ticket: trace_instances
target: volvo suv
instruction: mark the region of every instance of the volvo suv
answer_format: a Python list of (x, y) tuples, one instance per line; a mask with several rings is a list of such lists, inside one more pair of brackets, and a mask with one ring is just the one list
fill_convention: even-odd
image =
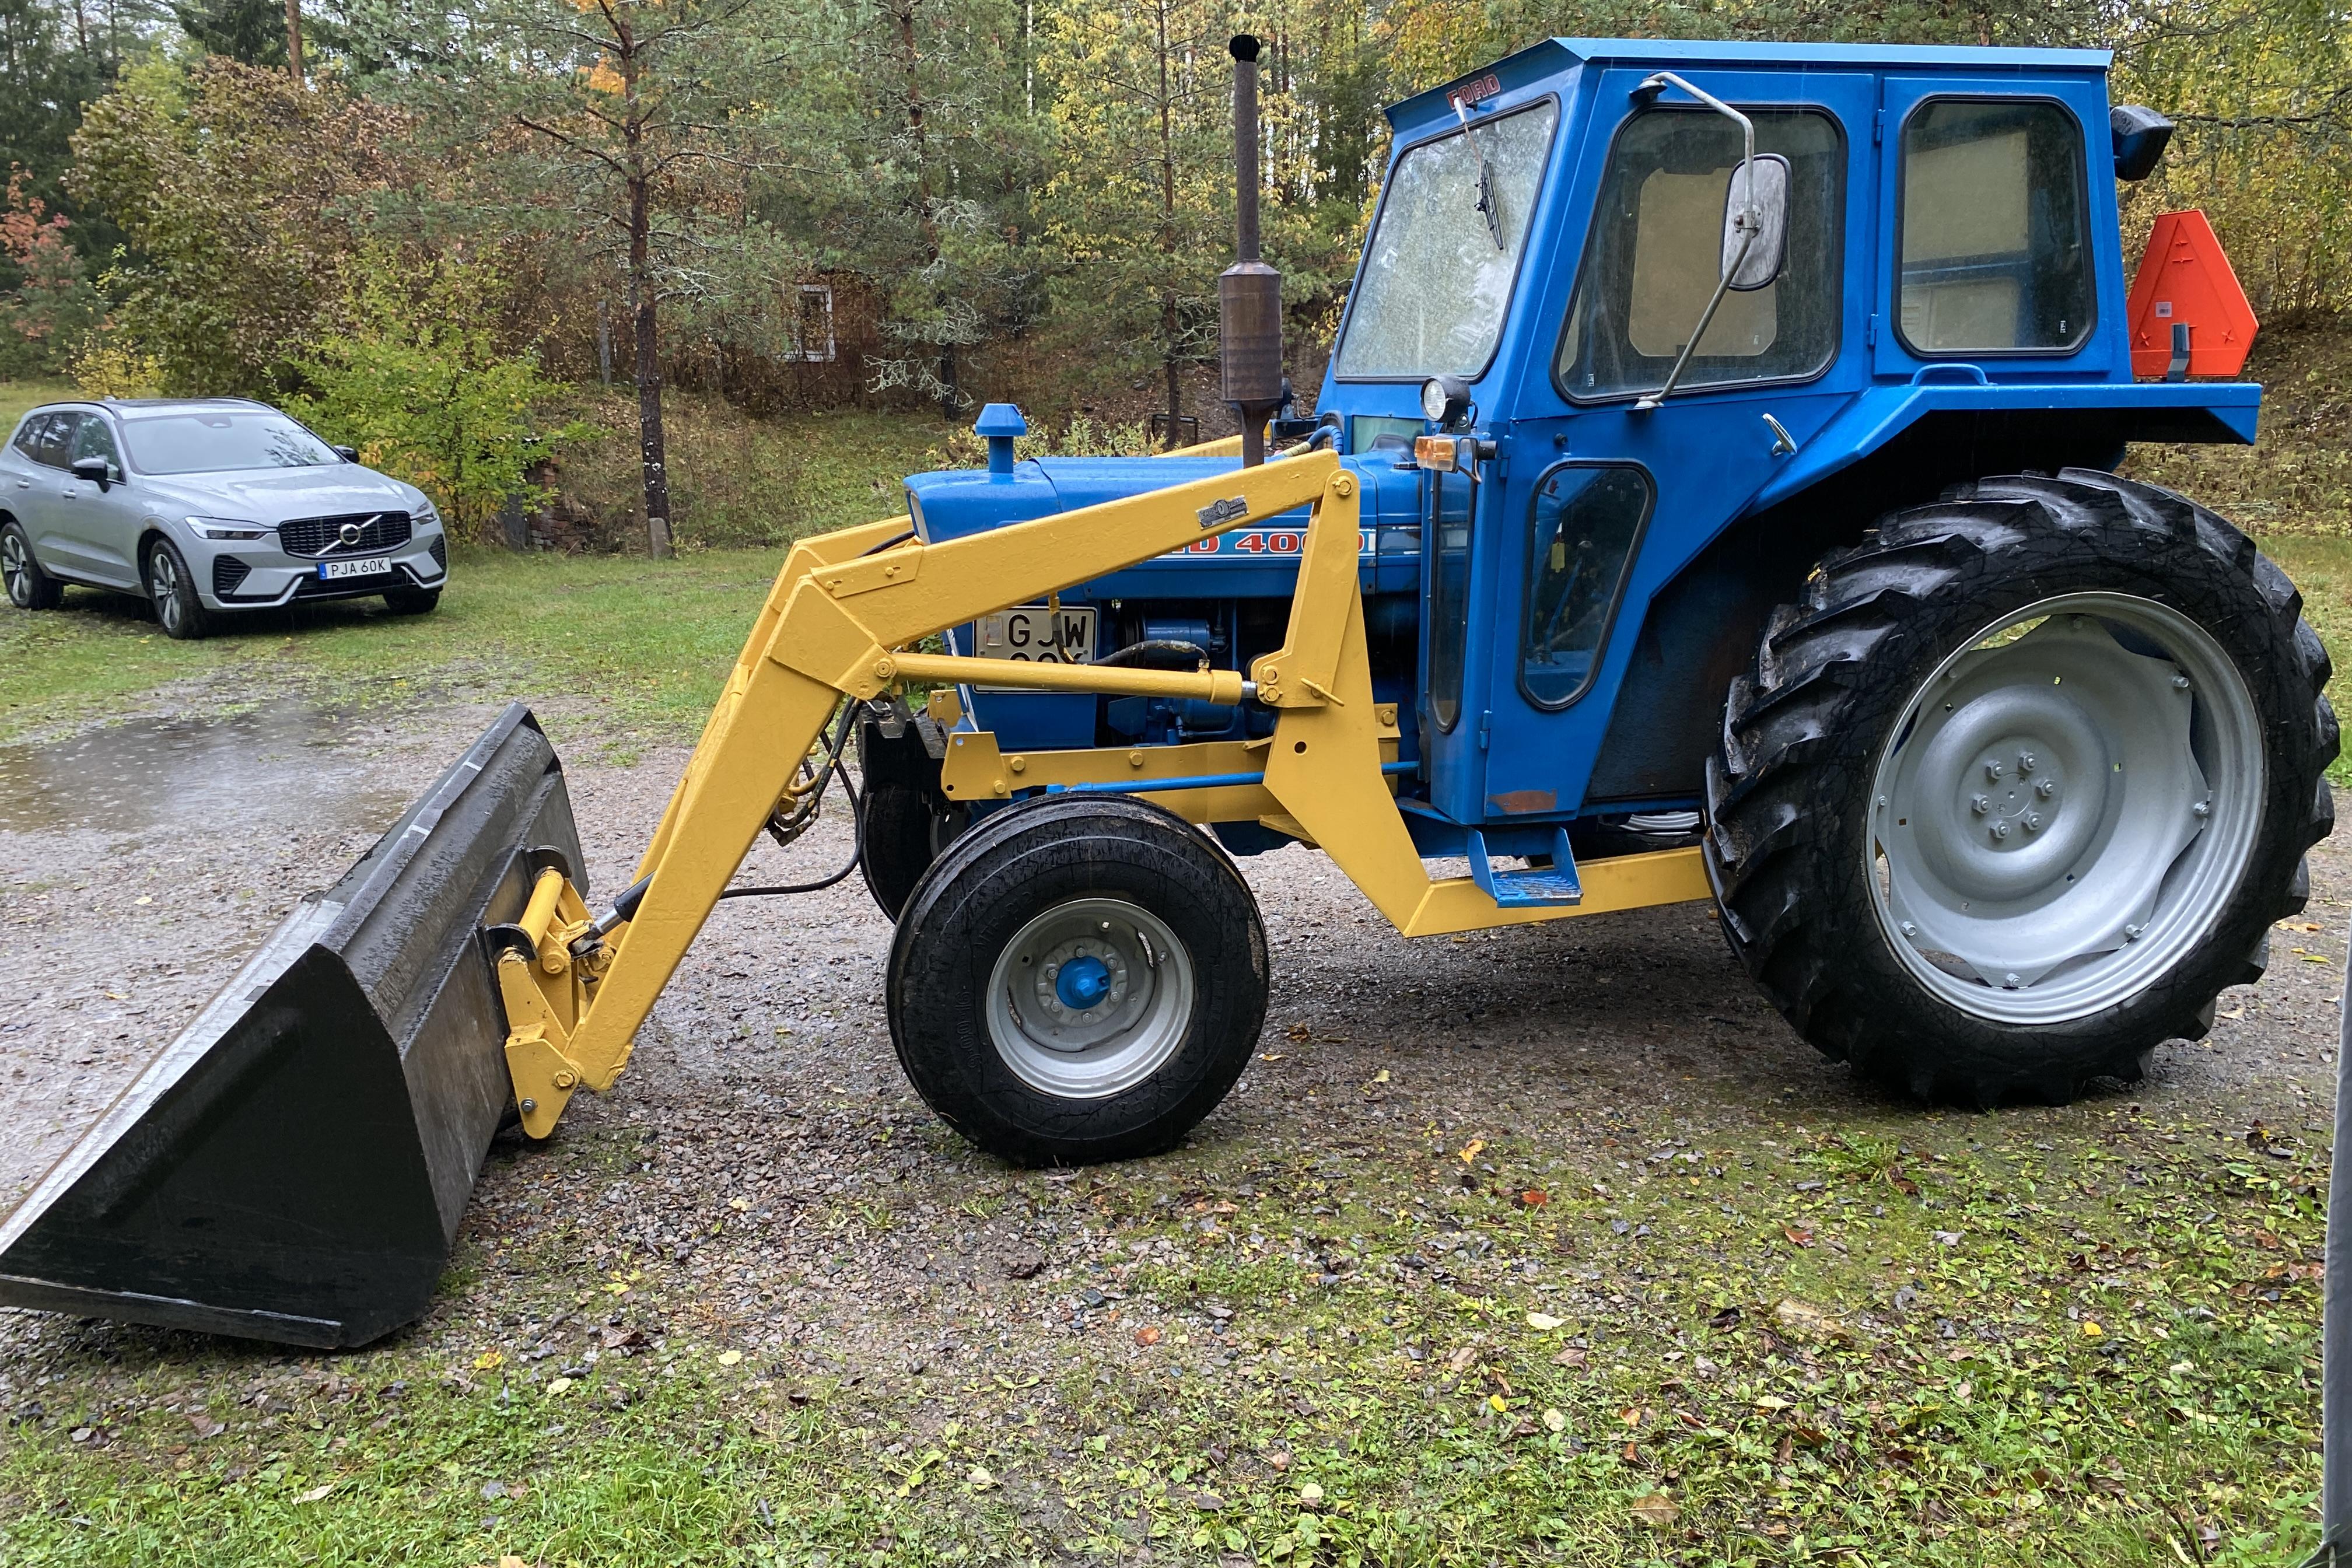
[(0, 455), (0, 577), (14, 605), (26, 610), (55, 607), (67, 583), (111, 590), (148, 598), (163, 630), (174, 638), (202, 637), (236, 612), (312, 600), (378, 596), (397, 615), (430, 612), (446, 578), (447, 551), (441, 518), (423, 491), (360, 465), (352, 449), (332, 446), (283, 413), (250, 399), (214, 398), (57, 403), (26, 414)]

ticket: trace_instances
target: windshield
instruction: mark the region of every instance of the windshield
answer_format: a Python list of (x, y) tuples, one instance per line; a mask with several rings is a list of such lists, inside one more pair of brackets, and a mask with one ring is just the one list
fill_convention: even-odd
[(1471, 376), (1484, 369), (1499, 337), (1557, 116), (1556, 103), (1547, 101), (1413, 147), (1395, 165), (1366, 257), (1335, 370), (1341, 378), (1419, 379), (1443, 373)]
[(258, 410), (193, 411), (126, 419), (125, 435), (132, 464), (144, 474), (160, 475), (317, 466), (338, 463), (342, 459), (312, 434), (280, 413)]

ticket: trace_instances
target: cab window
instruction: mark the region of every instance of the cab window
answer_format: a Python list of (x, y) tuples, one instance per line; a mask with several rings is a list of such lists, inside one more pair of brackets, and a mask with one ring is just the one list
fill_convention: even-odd
[(2070, 112), (2053, 101), (1929, 100), (1908, 118), (1903, 138), (1899, 322), (1904, 340), (1914, 352), (1928, 355), (2071, 351), (2085, 340), (2093, 321), (2082, 130)]
[(1522, 692), (1538, 708), (1565, 707), (1591, 684), (1639, 534), (1650, 510), (1653, 492), (1647, 472), (1633, 466), (1562, 463), (1550, 469), (1537, 485), (1530, 515), (1530, 556), (1520, 675)]
[[(1717, 288), (1724, 210), (1744, 145), (1738, 127), (1719, 113), (1675, 106), (1646, 110), (1627, 121), (1611, 151), (1585, 259), (1555, 367), (1560, 389), (1573, 399), (1593, 399), (1654, 391), (1663, 383)], [(1682, 387), (1807, 377), (1826, 368), (1837, 347), (1843, 158), (1841, 133), (1830, 116), (1811, 110), (1748, 110), (1756, 126), (1756, 151), (1785, 157), (1791, 172), (1783, 271), (1762, 288), (1726, 292), (1684, 375)]]

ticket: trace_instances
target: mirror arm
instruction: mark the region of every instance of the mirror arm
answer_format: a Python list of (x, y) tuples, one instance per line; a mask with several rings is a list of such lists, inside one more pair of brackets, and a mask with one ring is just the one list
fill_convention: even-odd
[(1718, 285), (1660, 389), (1639, 399), (1632, 407), (1636, 413), (1654, 410), (1671, 395), (1718, 309), (1733, 278), (1737, 277), (1761, 227), (1754, 190), (1755, 131), (1751, 119), (1673, 72), (1658, 71), (1646, 79), (1635, 90), (1637, 96), (1654, 96), (1666, 86), (1676, 86), (1709, 108), (1738, 123), (1743, 134), (1743, 155), (1740, 166), (1741, 184), (1748, 207), (1742, 219), (1746, 236), (1730, 267), (1723, 269)]

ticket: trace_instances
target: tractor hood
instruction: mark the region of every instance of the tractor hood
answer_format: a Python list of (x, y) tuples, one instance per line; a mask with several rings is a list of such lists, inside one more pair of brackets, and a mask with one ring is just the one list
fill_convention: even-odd
[[(1234, 458), (1162, 457), (1159, 458), (1052, 458), (1022, 461), (1008, 474), (967, 470), (926, 473), (906, 480), (908, 509), (919, 536), (938, 542), (1239, 469)], [(1088, 600), (1129, 596), (1210, 595), (1286, 596), (1291, 588), (1308, 517), (1302, 509), (1214, 537), (1071, 590), (1064, 597)], [(1419, 474), (1397, 465), (1395, 453), (1385, 451), (1344, 460), (1362, 483), (1364, 525), (1360, 540), (1366, 593), (1407, 591), (1417, 583), (1421, 548)]]

